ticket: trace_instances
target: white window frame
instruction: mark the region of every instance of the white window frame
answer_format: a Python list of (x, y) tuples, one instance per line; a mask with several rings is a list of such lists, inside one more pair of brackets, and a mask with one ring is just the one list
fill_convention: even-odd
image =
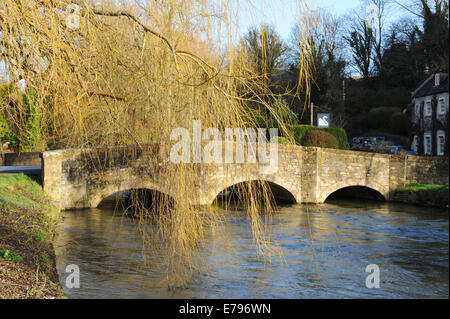
[(415, 112), (414, 111), (415, 118), (416, 118), (420, 116), (420, 103), (416, 103), (415, 106), (415, 110), (414, 108)]
[[(441, 115), (446, 113), (446, 109), (445, 98), (440, 98), (438, 102), (438, 104), (437, 113)], [(443, 110), (441, 112), (441, 106), (443, 106)]]
[[(439, 156), (443, 156), (445, 152), (445, 138), (446, 140), (445, 132), (441, 130), (440, 129), (437, 133), (437, 155)], [(444, 144), (442, 148), (441, 149), (440, 138), (441, 136), (444, 140)]]
[[(424, 136), (424, 141), (423, 139), (424, 147), (424, 155), (432, 155), (432, 134), (430, 133), (425, 133)], [(427, 143), (427, 138), (429, 138), (430, 142), (429, 148), (428, 150)]]
[(426, 100), (425, 103), (424, 112), (424, 116), (431, 116), (432, 114), (432, 105), (431, 100)]

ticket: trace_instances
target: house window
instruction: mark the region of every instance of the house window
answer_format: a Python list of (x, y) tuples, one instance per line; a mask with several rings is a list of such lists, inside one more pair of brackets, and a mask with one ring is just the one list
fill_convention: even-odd
[(445, 151), (445, 132), (443, 131), (438, 131), (437, 134), (437, 155), (441, 156), (444, 155)]
[(424, 136), (424, 155), (432, 155), (432, 138), (431, 133), (425, 133)]
[(425, 114), (423, 115), (427, 116), (431, 116), (432, 114), (431, 100), (427, 100), (429, 101), (426, 101), (425, 106), (425, 111), (424, 109)]
[(444, 98), (440, 98), (439, 100), (438, 107), (438, 114), (444, 114), (446, 113), (445, 100)]
[(416, 152), (418, 151), (418, 136), (414, 136), (413, 141), (411, 147), (412, 150)]
[(415, 105), (415, 114), (414, 112), (415, 117), (419, 117), (420, 113), (420, 104), (418, 103), (416, 104)]

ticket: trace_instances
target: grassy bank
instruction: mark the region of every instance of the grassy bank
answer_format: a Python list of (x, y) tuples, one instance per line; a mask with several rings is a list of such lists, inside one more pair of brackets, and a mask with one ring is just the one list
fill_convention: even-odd
[(58, 214), (57, 209), (52, 206), (51, 201), (46, 195), (39, 184), (25, 175), (19, 174), (0, 175), (0, 298), (57, 298), (64, 297), (61, 288), (57, 283), (58, 279), (55, 264), (55, 256), (52, 244), (52, 240), (55, 233)]
[(413, 184), (411, 185), (407, 185), (404, 187), (398, 190), (399, 191), (403, 192), (410, 191), (424, 191), (422, 190), (429, 191), (449, 191), (449, 185), (429, 184)]
[(448, 207), (449, 203), (449, 185), (425, 184), (411, 184), (397, 190), (396, 191), (394, 196), (394, 200), (400, 202), (409, 203), (427, 206), (440, 207)]

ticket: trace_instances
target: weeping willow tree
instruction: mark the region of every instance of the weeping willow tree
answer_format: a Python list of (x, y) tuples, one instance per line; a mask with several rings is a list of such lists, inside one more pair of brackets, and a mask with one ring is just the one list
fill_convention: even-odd
[[(171, 132), (176, 127), (192, 128), (193, 120), (201, 120), (203, 127), (243, 128), (256, 125), (246, 106), (250, 102), (264, 107), (287, 137), (292, 138), (282, 119), (284, 110), (271, 103), (267, 96), (272, 94), (263, 74), (254, 69), (233, 39), (236, 12), (235, 1), (179, 0), (156, 1), (20, 0), (2, 0), (0, 4), (0, 58), (6, 61), (10, 82), (15, 83), (21, 81), (35, 93), (35, 103), (41, 115), (41, 134), (49, 148), (83, 148), (116, 145), (141, 145), (157, 142), (169, 153)], [(171, 285), (180, 278), (173, 274), (185, 275), (202, 268), (198, 248), (205, 235), (222, 221), (215, 209), (201, 211), (189, 204), (194, 172), (190, 165), (177, 165), (165, 174), (184, 199), (169, 204), (167, 196), (159, 196), (157, 210), (170, 212), (149, 216), (150, 210), (137, 197), (134, 204), (145, 243), (151, 236), (159, 236), (160, 251), (165, 251), (162, 264), (167, 268), (167, 279)], [(242, 189), (255, 240), (262, 255), (273, 254), (273, 243), (259, 214), (262, 203), (271, 210), (270, 190), (266, 185), (255, 187), (250, 185)], [(299, 84), (303, 87), (309, 87), (311, 68), (305, 43), (300, 66)], [(157, 225), (154, 231), (148, 231), (148, 222)], [(304, 9), (303, 3), (299, 3), (299, 9)], [(305, 24), (306, 33), (311, 28)]]

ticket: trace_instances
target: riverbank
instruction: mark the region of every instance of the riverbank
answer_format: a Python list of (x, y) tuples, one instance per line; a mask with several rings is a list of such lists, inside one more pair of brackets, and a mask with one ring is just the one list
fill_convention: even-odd
[(431, 207), (435, 207), (448, 208), (449, 204), (449, 185), (420, 184), (415, 184), (413, 185), (407, 185), (400, 189), (396, 190), (393, 200), (397, 202), (412, 204)]
[(52, 241), (55, 234), (59, 211), (51, 205), (51, 201), (44, 192), (39, 184), (26, 175), (20, 174), (11, 174), (9, 175), (0, 175), (0, 298), (14, 299), (19, 298), (65, 298), (61, 288), (58, 283), (58, 277), (56, 269), (55, 256)]

